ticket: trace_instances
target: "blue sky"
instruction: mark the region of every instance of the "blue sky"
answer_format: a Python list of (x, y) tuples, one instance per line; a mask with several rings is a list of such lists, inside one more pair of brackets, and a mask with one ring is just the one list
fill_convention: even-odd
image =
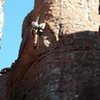
[(17, 59), (18, 55), (19, 45), (20, 47), (21, 38), (22, 24), (25, 17), (33, 8), (34, 4), (34, 0), (5, 0), (4, 11), (4, 22), (3, 31), (2, 44), (0, 51), (0, 69), (7, 67), (10, 67), (12, 63), (13, 62)]

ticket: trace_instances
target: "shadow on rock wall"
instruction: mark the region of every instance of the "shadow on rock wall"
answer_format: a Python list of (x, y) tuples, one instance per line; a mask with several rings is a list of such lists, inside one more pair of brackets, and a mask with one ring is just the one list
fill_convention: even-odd
[[(48, 29), (49, 27), (46, 30), (46, 34), (48, 38), (51, 43), (49, 47), (48, 48), (42, 43), (42, 47), (40, 43), (40, 49), (36, 50), (33, 49), (33, 59), (32, 57), (33, 62), (31, 62), (31, 66), (27, 65), (23, 65), (23, 61), (22, 64), (19, 58), (19, 61), (15, 63), (14, 68), (9, 76), (8, 85), (8, 93), (10, 94), (9, 98), (11, 98), (8, 100), (100, 100), (100, 41), (98, 37), (98, 32), (88, 31), (79, 32), (73, 33), (69, 35), (65, 35), (59, 36), (60, 40), (57, 42), (52, 31), (53, 30)], [(36, 51), (38, 52), (36, 56), (38, 58), (34, 57), (34, 53)], [(21, 70), (25, 67), (27, 71), (23, 70), (25, 71)], [(23, 72), (25, 76), (23, 76), (21, 72)], [(14, 73), (18, 73), (15, 76)], [(43, 42), (42, 38), (41, 42)], [(19, 63), (21, 64), (16, 64)]]

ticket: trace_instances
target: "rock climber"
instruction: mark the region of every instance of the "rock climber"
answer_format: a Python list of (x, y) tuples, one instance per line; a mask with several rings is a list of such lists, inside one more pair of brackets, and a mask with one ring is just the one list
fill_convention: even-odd
[[(43, 34), (45, 26), (47, 25), (44, 23), (39, 24), (38, 21), (39, 21), (39, 17), (38, 16), (36, 21), (32, 21), (31, 23), (31, 27), (27, 28), (27, 30), (25, 34), (24, 33), (23, 37), (20, 48), (19, 53), (19, 57), (20, 57), (26, 45), (28, 40), (29, 40), (30, 34), (32, 31), (33, 36), (35, 37), (34, 42), (34, 48), (35, 50), (38, 46), (39, 42), (39, 37)], [(30, 31), (30, 30), (31, 30), (31, 31)]]
[(39, 24), (39, 16), (38, 16), (36, 21), (34, 22), (33, 20), (31, 24), (32, 26), (31, 33), (32, 31), (33, 36), (35, 36), (34, 43), (34, 49), (36, 49), (38, 47), (39, 43), (39, 38), (44, 32), (44, 31), (46, 24), (44, 23)]

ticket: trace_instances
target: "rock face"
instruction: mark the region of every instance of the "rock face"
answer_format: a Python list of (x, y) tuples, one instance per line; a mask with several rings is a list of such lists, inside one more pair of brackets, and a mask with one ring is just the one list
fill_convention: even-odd
[(4, 74), (0, 74), (0, 100), (7, 100), (6, 96), (7, 92), (7, 82), (9, 74), (10, 73), (6, 73)]
[(2, 32), (4, 20), (4, 13), (3, 8), (4, 4), (4, 0), (0, 0), (0, 41), (2, 37)]
[[(6, 91), (6, 95), (7, 99), (5, 100), (100, 100), (100, 35), (98, 31), (99, 29), (100, 16), (99, 15), (99, 0), (35, 0), (35, 7), (26, 17), (23, 23), (22, 36), (22, 40), (19, 52), (19, 56), (15, 63), (11, 67), (12, 69), (7, 79)], [(34, 37), (30, 31), (31, 29), (31, 22), (36, 20), (38, 15), (39, 17), (40, 15), (40, 21), (39, 19), (39, 23), (46, 22), (46, 26), (44, 34), (39, 38), (39, 46), (38, 50), (33, 48)]]

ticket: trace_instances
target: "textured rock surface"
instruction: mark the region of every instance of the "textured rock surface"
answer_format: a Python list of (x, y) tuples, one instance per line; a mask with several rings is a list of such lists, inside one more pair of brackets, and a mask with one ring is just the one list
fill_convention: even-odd
[(3, 21), (4, 17), (4, 13), (3, 8), (4, 4), (4, 0), (0, 0), (0, 40), (2, 37), (2, 31), (4, 20)]
[[(6, 91), (8, 77), (8, 73), (2, 75), (0, 71), (0, 100), (6, 100), (6, 95), (7, 89)], [(3, 25), (4, 19), (3, 21), (4, 18), (4, 13), (3, 8), (4, 4), (4, 0), (0, 0), (0, 41), (2, 37), (2, 34)], [(1, 42), (0, 45), (1, 47)]]
[[(99, 0), (44, 0), (36, 0), (35, 3), (35, 8), (29, 13), (25, 19), (23, 24), (22, 37), (23, 38), (20, 49), (19, 57), (16, 62), (12, 65), (12, 70), (9, 76), (7, 86), (7, 100), (100, 100), (100, 46), (99, 33), (98, 33), (100, 18), (98, 9), (99, 5)], [(30, 24), (31, 22), (36, 20), (37, 16), (39, 16), (40, 14), (40, 22), (44, 22), (44, 20), (47, 24), (46, 27), (45, 32), (41, 38), (40, 39), (39, 49), (33, 49), (34, 36), (30, 33), (31, 26)], [(31, 34), (29, 35), (25, 35), (29, 33)], [(28, 36), (28, 38), (25, 37)]]
[(1, 75), (3, 74), (0, 74), (0, 100), (7, 100), (6, 96), (7, 94), (7, 82), (9, 74), (10, 73), (4, 73), (6, 74)]

